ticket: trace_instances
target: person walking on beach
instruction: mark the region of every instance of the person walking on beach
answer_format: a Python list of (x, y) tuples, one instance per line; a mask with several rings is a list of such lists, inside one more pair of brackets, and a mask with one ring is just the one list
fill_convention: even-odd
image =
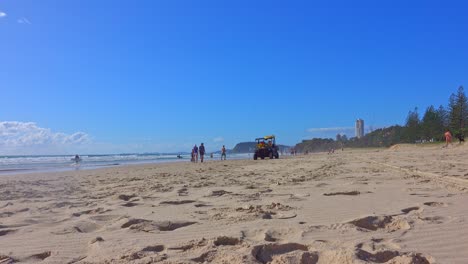
[(199, 146), (199, 151), (201, 163), (203, 163), (204, 159), (205, 151), (204, 143), (201, 143), (200, 148)]
[(199, 149), (198, 149), (197, 145), (195, 145), (192, 152), (193, 152), (193, 160), (196, 164), (198, 161), (198, 153)]
[(447, 130), (444, 135), (446, 140), (446, 144), (445, 147), (449, 147), (447, 146), (452, 143), (452, 135), (450, 131), (451, 130)]
[(223, 156), (225, 161), (226, 159), (226, 150), (224, 144), (221, 150), (221, 160), (223, 160)]

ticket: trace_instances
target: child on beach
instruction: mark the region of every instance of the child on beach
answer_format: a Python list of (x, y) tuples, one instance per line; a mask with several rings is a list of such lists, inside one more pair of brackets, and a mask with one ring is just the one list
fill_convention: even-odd
[(197, 146), (198, 145), (195, 145), (192, 151), (193, 155), (193, 160), (196, 164), (198, 161), (198, 150), (199, 150)]

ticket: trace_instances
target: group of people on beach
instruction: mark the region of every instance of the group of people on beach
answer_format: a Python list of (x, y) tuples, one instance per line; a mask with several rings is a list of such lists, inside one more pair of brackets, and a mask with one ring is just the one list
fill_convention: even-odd
[[(200, 162), (203, 163), (204, 161), (204, 156), (206, 152), (205, 148), (204, 143), (201, 143), (199, 147), (195, 144), (195, 145), (192, 150), (191, 155), (191, 162), (198, 163), (198, 159), (200, 158)], [(224, 145), (223, 145), (221, 149), (221, 160), (226, 160), (226, 149)], [(211, 152), (210, 157), (213, 158), (213, 153), (212, 154)]]
[(204, 143), (201, 143), (199, 148), (195, 143), (195, 145), (192, 150), (191, 155), (191, 161), (197, 163), (198, 161), (199, 156), (200, 158), (200, 160), (203, 164), (204, 159), (205, 151)]

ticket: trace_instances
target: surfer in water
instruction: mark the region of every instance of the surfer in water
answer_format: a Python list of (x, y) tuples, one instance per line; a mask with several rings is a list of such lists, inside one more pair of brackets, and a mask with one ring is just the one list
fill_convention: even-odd
[(77, 153), (73, 159), (72, 160), (76, 163), (74, 164), (78, 164), (81, 160), (80, 156), (79, 156)]

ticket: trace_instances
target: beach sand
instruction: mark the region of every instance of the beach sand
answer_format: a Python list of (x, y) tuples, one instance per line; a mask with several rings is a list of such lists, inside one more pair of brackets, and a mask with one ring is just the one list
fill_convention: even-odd
[(183, 163), (129, 166), (94, 170), (5, 176), (0, 176), (0, 263), (263, 263), (468, 263), (468, 146), (454, 146), (443, 150), (440, 145), (420, 146), (397, 145), (389, 149), (346, 149), (331, 155), (323, 153), (272, 160), (209, 161), (203, 164)]

